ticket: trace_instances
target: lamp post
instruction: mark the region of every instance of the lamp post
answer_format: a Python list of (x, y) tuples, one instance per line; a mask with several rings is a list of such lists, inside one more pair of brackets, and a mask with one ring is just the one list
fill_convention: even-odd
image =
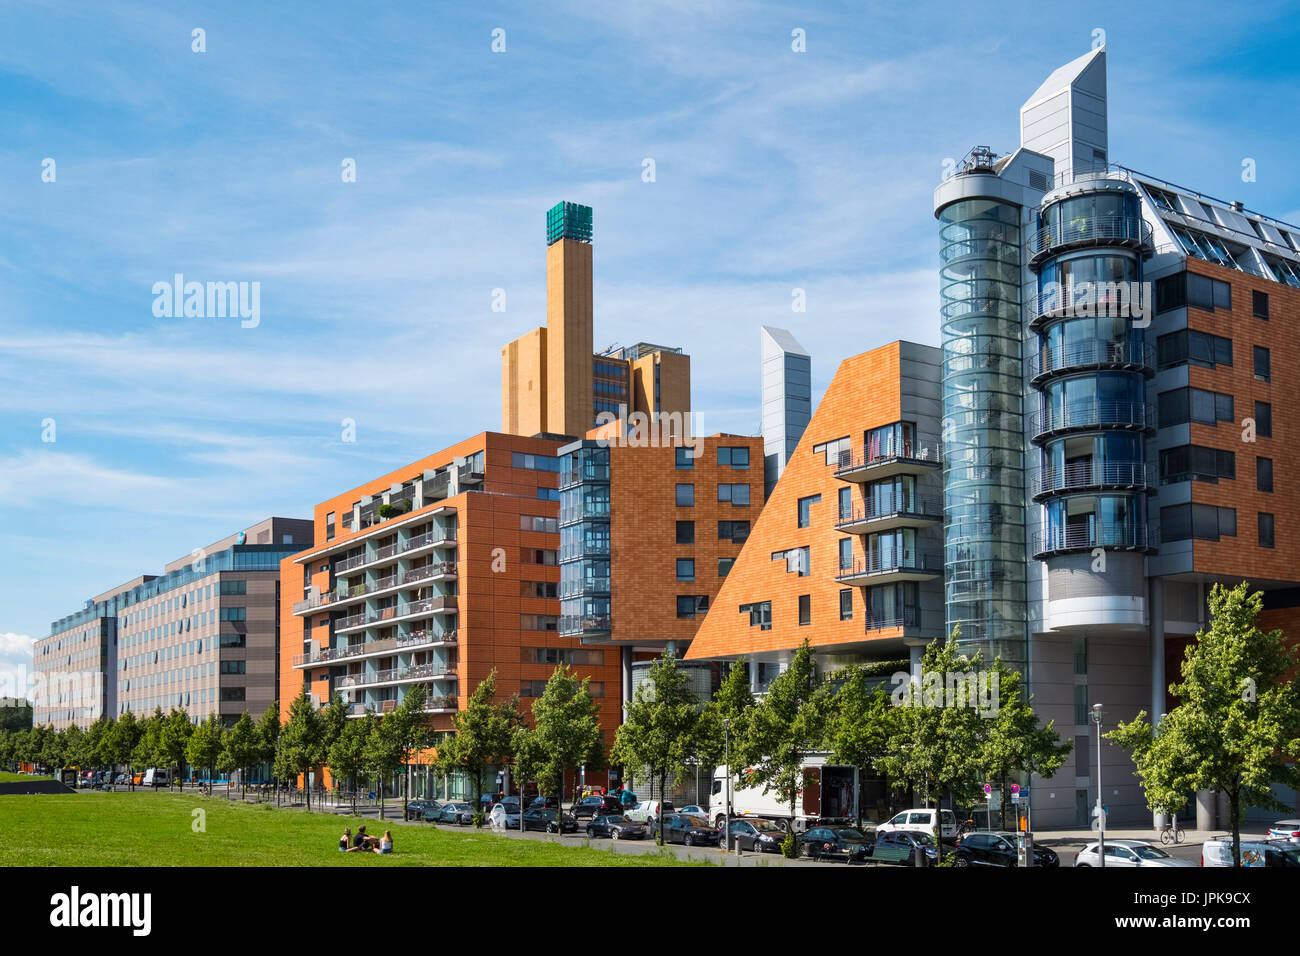
[(726, 763), (726, 781), (724, 815), (724, 830), (725, 852), (730, 853), (731, 849), (730, 829), (731, 801), (731, 774), (729, 752), (729, 734), (731, 723), (730, 718), (725, 718), (723, 722), (724, 730), (724, 759)]
[(1103, 709), (1101, 704), (1097, 703), (1092, 706), (1092, 719), (1096, 726), (1097, 738), (1097, 780), (1098, 792), (1096, 810), (1099, 833), (1098, 849), (1099, 853), (1099, 866), (1105, 868), (1105, 812), (1103, 808), (1102, 772), (1101, 749), (1101, 728)]

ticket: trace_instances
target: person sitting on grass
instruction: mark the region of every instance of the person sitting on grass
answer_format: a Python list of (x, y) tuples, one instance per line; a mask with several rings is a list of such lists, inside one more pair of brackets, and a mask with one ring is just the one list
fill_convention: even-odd
[(348, 852), (352, 852), (363, 851), (369, 849), (368, 843), (370, 838), (366, 834), (366, 827), (363, 825), (358, 828), (356, 833), (353, 837), (353, 843)]
[(376, 854), (389, 854), (393, 852), (393, 842), (390, 830), (386, 830), (383, 837), (373, 849)]
[(339, 852), (347, 852), (350, 846), (352, 836), (350, 827), (346, 827), (344, 833), (339, 842)]

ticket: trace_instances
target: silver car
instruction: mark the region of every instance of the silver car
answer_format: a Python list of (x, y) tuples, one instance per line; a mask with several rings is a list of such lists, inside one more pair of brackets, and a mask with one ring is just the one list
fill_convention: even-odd
[[(1145, 841), (1117, 839), (1105, 841), (1105, 866), (1130, 868), (1139, 867), (1198, 867), (1199, 863), (1173, 857), (1159, 847)], [(1087, 845), (1076, 857), (1074, 863), (1074, 867), (1097, 867), (1101, 866), (1097, 841)]]

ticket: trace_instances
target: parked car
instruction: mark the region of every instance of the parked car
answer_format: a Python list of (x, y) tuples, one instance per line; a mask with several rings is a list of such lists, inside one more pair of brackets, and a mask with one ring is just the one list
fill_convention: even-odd
[(577, 822), (570, 814), (566, 813), (557, 821), (559, 815), (556, 809), (539, 807), (526, 810), (522, 816), (524, 831), (536, 830), (551, 833), (556, 833), (562, 831), (566, 833), (576, 833), (578, 828)]
[(586, 834), (589, 839), (599, 837), (609, 837), (615, 840), (626, 839), (644, 839), (648, 834), (648, 830), (644, 823), (632, 820), (624, 816), (603, 814), (593, 818), (586, 826)]
[[(1300, 867), (1300, 846), (1287, 837), (1262, 840), (1241, 840), (1240, 855), (1242, 867)], [(1203, 844), (1200, 862), (1201, 867), (1233, 867), (1232, 840), (1229, 835), (1208, 840)]]
[(624, 815), (631, 819), (646, 823), (647, 827), (653, 832), (661, 816), (675, 812), (673, 803), (665, 801), (642, 801), (633, 808), (624, 811)]
[(931, 833), (923, 831), (891, 830), (881, 833), (878, 829), (876, 839), (869, 858), (872, 862), (914, 866), (916, 850), (919, 846), (925, 854), (928, 863), (932, 865), (937, 862), (937, 851)]
[(438, 812), (435, 822), (444, 823), (453, 823), (459, 825), (472, 825), (475, 811), (471, 804), (463, 802), (455, 802), (442, 805)]
[(424, 820), (429, 819), (428, 815), (429, 811), (438, 809), (441, 805), (440, 801), (428, 799), (418, 799), (408, 801), (406, 808), (405, 820)]
[(150, 768), (145, 771), (141, 782), (143, 786), (161, 787), (170, 785), (170, 771), (166, 768)]
[(492, 826), (507, 829), (520, 829), (520, 807), (515, 803), (507, 803), (503, 801), (492, 805), (487, 814)]
[(688, 805), (674, 811), (683, 815), (701, 817), (707, 820), (711, 819), (708, 810), (698, 805)]
[(576, 819), (593, 818), (604, 815), (621, 816), (621, 808), (617, 797), (606, 795), (592, 795), (582, 798), (574, 804), (571, 811)]
[(839, 826), (821, 826), (811, 828), (803, 834), (799, 841), (801, 854), (815, 860), (842, 860), (846, 862), (864, 862), (869, 858), (875, 839), (854, 828)]
[(118, 773), (113, 780), (114, 785), (126, 785), (128, 782), (128, 776), (124, 773)]
[(788, 831), (769, 820), (756, 818), (754, 819), (733, 819), (730, 824), (731, 843), (736, 849), (760, 852), (778, 852)]
[[(877, 826), (877, 834), (901, 830), (915, 831), (920, 830), (933, 832), (936, 815), (940, 812), (933, 808), (914, 808), (898, 813), (889, 820)], [(941, 836), (945, 841), (955, 839), (958, 835), (958, 825), (956, 817), (951, 810), (945, 808), (942, 812)]]
[(1282, 838), (1300, 841), (1300, 819), (1288, 818), (1274, 823), (1266, 830), (1266, 837), (1271, 839)]
[(559, 798), (554, 796), (535, 796), (529, 800), (526, 806), (527, 809), (538, 809), (542, 808), (551, 809), (558, 809), (560, 805)]
[[(1173, 857), (1159, 847), (1145, 841), (1116, 839), (1105, 841), (1105, 867), (1194, 867), (1198, 865), (1194, 862)], [(1089, 844), (1076, 855), (1074, 867), (1097, 867), (1101, 865), (1097, 841)]]
[[(966, 833), (959, 837), (953, 862), (957, 866), (979, 866), (1012, 867), (1018, 866), (1018, 833), (1006, 831), (979, 831)], [(1039, 867), (1059, 867), (1059, 857), (1054, 850), (1036, 844), (1033, 848), (1033, 865)]]
[[(681, 843), (686, 846), (702, 845), (707, 846), (718, 846), (721, 839), (720, 831), (712, 827), (706, 818), (702, 816), (689, 815), (684, 813), (670, 813), (665, 816), (662, 824), (665, 843)], [(657, 834), (657, 829), (652, 831), (652, 835)]]

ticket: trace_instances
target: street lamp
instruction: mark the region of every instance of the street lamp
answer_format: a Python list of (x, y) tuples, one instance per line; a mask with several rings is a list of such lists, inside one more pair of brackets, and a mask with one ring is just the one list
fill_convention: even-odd
[(724, 815), (724, 831), (725, 851), (729, 853), (731, 849), (730, 831), (731, 799), (731, 773), (729, 753), (729, 735), (731, 720), (727, 718), (723, 720), (724, 732), (724, 758), (726, 766), (726, 781)]
[(1103, 708), (1099, 702), (1092, 706), (1092, 719), (1096, 726), (1097, 736), (1097, 780), (1098, 792), (1096, 810), (1099, 833), (1098, 851), (1099, 855), (1099, 865), (1105, 868), (1105, 812), (1103, 808), (1101, 745), (1101, 728)]

